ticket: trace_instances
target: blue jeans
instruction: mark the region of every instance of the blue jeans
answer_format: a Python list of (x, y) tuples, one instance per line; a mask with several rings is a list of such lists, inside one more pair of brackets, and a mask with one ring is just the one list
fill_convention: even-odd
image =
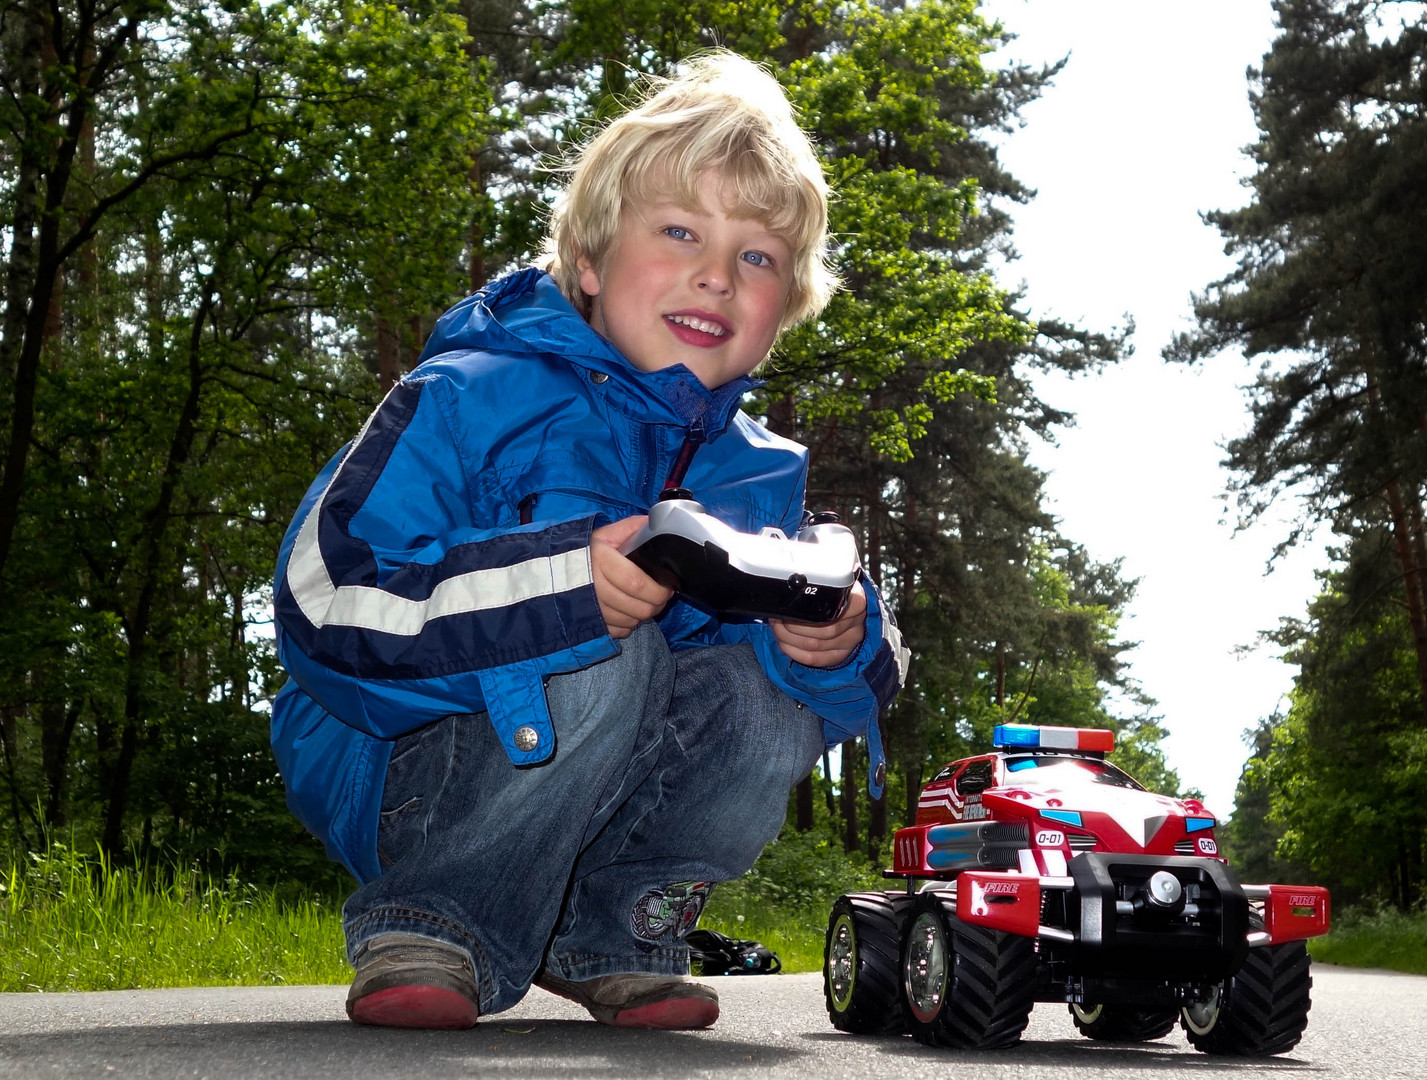
[(671, 653), (657, 625), (645, 622), (623, 641), (620, 655), (581, 671), (549, 679), (546, 693), (558, 741), (555, 756), (538, 766), (512, 767), (484, 713), (449, 717), (397, 741), (387, 774), (377, 843), (383, 874), (351, 895), (343, 909), (349, 956), (378, 933), (399, 932), (431, 937), (464, 950), (472, 957), (483, 1015), (510, 1008), (522, 998), (542, 966), (564, 979), (581, 980), (624, 971), (682, 975), (689, 966), (683, 935), (695, 925), (712, 883), (744, 874), (782, 825), (790, 787), (807, 775), (823, 749), (821, 720), (769, 683), (748, 645), (706, 647)]

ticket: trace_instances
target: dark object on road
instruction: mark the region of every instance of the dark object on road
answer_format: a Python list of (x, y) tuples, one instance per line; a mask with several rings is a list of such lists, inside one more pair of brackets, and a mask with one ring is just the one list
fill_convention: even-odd
[(687, 934), (685, 940), (689, 947), (691, 963), (700, 964), (699, 977), (725, 975), (776, 974), (781, 970), (781, 962), (774, 953), (760, 942), (733, 938), (706, 929), (697, 929)]
[(899, 891), (845, 895), (833, 904), (825, 945), (824, 986), (828, 1015), (836, 1029), (858, 1034), (911, 1034), (922, 1044), (966, 1049), (994, 1049), (1017, 1043), (1035, 1002), (1065, 1002), (1081, 1035), (1103, 1042), (1141, 1042), (1163, 1037), (1180, 1022), (1192, 1047), (1213, 1055), (1258, 1056), (1283, 1053), (1295, 1046), (1306, 1028), (1312, 982), (1304, 939), (1328, 932), (1329, 893), (1313, 886), (1242, 885), (1220, 855), (1213, 833), (1217, 821), (1198, 800), (1152, 794), (1104, 758), (1114, 747), (1109, 730), (1001, 725), (992, 740), (997, 752), (950, 763), (922, 789), (916, 823), (895, 833), (890, 876), (906, 880)]

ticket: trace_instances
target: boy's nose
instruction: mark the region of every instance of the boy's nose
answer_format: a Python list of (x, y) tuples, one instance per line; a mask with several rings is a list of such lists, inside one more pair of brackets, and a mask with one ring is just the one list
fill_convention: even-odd
[(725, 295), (731, 292), (733, 277), (732, 269), (724, 265), (723, 260), (709, 259), (701, 264), (696, 271), (696, 283), (699, 290)]

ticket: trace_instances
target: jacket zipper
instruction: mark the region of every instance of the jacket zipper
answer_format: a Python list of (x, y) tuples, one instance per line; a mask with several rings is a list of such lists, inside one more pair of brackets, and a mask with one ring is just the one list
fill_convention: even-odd
[(695, 452), (706, 441), (706, 433), (703, 418), (699, 417), (692, 422), (686, 432), (684, 440), (676, 456), (662, 490), (666, 492), (677, 488), (681, 488)]

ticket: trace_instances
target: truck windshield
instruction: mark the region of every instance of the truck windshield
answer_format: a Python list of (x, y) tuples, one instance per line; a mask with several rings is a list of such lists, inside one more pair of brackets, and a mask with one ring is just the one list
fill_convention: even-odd
[(1138, 790), (1145, 790), (1138, 782), (1115, 766), (1102, 760), (1054, 755), (1026, 755), (1006, 759), (1010, 782), (1028, 787), (1047, 785), (1063, 786), (1080, 783), (1093, 783)]

